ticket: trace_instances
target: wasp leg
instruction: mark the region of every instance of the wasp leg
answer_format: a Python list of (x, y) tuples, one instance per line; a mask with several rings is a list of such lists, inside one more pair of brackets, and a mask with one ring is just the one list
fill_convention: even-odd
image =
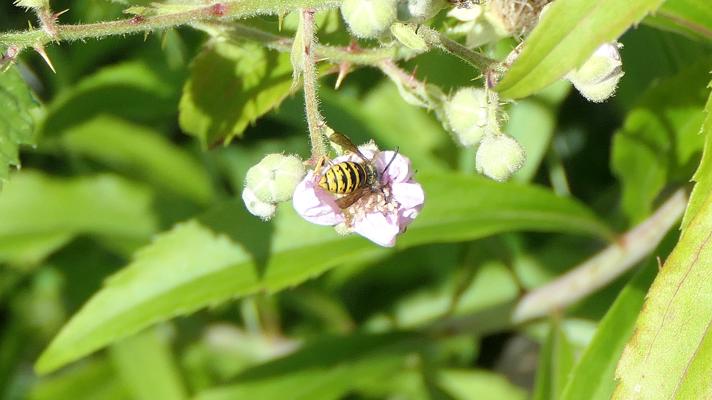
[(321, 179), (322, 175), (322, 170), (325, 164), (331, 165), (331, 160), (327, 157), (329, 156), (323, 156), (321, 157), (320, 157), (315, 165), (314, 170), (314, 177), (316, 182), (317, 182)]

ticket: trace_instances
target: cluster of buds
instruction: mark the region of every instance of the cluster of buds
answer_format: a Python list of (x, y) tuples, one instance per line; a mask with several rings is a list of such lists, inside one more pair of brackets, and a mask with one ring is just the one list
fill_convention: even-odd
[(394, 22), (421, 23), (431, 18), (447, 5), (446, 0), (344, 0), (341, 6), (341, 13), (349, 29), (358, 38), (377, 38), (387, 33)]
[(445, 108), (448, 125), (458, 143), (463, 146), (468, 147), (478, 146), (475, 159), (477, 172), (498, 181), (506, 181), (523, 166), (525, 159), (525, 152), (519, 143), (513, 138), (500, 131), (499, 117), (500, 111), (496, 93), (481, 88), (467, 87), (458, 90), (446, 103)]

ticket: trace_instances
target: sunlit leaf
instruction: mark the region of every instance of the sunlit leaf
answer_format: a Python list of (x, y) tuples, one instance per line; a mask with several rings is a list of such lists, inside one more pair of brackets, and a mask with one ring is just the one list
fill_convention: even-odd
[(291, 85), (292, 69), (289, 55), (268, 50), (253, 43), (216, 42), (208, 45), (193, 62), (190, 78), (185, 85), (180, 105), (180, 126), (188, 133), (199, 138), (204, 147), (240, 136), (250, 123), (280, 104), (289, 93)]
[[(262, 291), (274, 292), (301, 282), (343, 262), (358, 260), (382, 249), (357, 236), (340, 237), (330, 228), (308, 224), (296, 215), (288, 205), (279, 209), (279, 216), (274, 223), (263, 223), (246, 213), (241, 203), (236, 201), (214, 211), (202, 218), (181, 224), (158, 237), (155, 242), (139, 252), (131, 264), (112, 278), (102, 290), (94, 296), (60, 333), (38, 361), (37, 369), (46, 373), (155, 322), (191, 312), (207, 305)], [(430, 196), (421, 215), (400, 240), (401, 247), (426, 243), (469, 240), (505, 231), (526, 230), (569, 232), (607, 236), (610, 232), (586, 208), (569, 199), (558, 197), (544, 189), (528, 186), (504, 185), (477, 177), (445, 174), (420, 177)]]
[(645, 19), (644, 22), (660, 28), (667, 29), (703, 39), (707, 41), (712, 41), (712, 8), (707, 0), (666, 0), (655, 14)]
[[(712, 396), (712, 365), (709, 361), (712, 356), (712, 279), (712, 266), (712, 199), (708, 194), (704, 194), (704, 199), (695, 204), (696, 212), (690, 214), (677, 245), (664, 264), (649, 292), (643, 309), (636, 323), (633, 336), (626, 346), (616, 370), (616, 377), (619, 383), (614, 393), (613, 399), (700, 399)], [(696, 175), (699, 182), (707, 182), (708, 170)], [(706, 185), (701, 193), (705, 193)]]
[(561, 400), (578, 400), (584, 398), (590, 400), (606, 400), (610, 399), (615, 387), (615, 368), (625, 345), (633, 331), (634, 324), (641, 309), (647, 290), (657, 271), (655, 261), (647, 264), (624, 288), (599, 324), (593, 339), (584, 351), (580, 359), (573, 369), (561, 396)]
[(595, 1), (585, 0), (557, 0), (551, 6), (535, 29), (525, 40), (524, 49), (496, 88), (504, 96), (510, 98), (526, 97), (549, 85), (583, 63), (601, 44), (613, 41), (623, 34), (628, 27), (636, 24), (647, 14), (653, 11), (661, 4), (663, 0), (632, 0), (628, 1), (608, 0)]
[[(709, 95), (704, 111), (705, 117), (700, 133), (704, 139), (704, 148), (703, 155), (698, 168), (693, 177), (693, 179), (696, 183), (693, 189), (683, 220), (682, 229), (686, 229), (692, 219), (697, 213), (712, 191), (712, 98), (712, 94)], [(707, 87), (708, 89), (712, 88), (712, 81)]]

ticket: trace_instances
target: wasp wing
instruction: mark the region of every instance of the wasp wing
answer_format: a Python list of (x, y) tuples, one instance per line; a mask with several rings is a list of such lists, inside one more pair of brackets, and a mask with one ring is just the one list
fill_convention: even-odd
[(366, 186), (367, 187), (361, 187), (352, 192), (351, 193), (337, 199), (336, 200), (336, 204), (342, 209), (346, 209), (352, 205), (362, 197), (367, 194), (371, 192), (371, 188)]
[(359, 157), (366, 162), (370, 162), (372, 161), (365, 157), (349, 138), (344, 135), (337, 132), (333, 132), (329, 137), (330, 140), (338, 145), (344, 149), (355, 154)]

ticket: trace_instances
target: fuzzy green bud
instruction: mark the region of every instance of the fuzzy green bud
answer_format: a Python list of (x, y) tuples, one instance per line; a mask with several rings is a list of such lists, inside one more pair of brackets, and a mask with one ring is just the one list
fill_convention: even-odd
[(567, 75), (567, 79), (571, 81), (578, 91), (588, 100), (594, 102), (603, 102), (613, 95), (620, 79), (624, 74), (622, 67), (622, 63), (617, 43), (606, 43), (598, 48), (590, 58), (579, 68), (571, 72)]
[(476, 168), (478, 172), (490, 178), (500, 182), (508, 180), (511, 176), (523, 166), (525, 159), (525, 154), (524, 150), (518, 142), (513, 138), (504, 134), (486, 135), (482, 140), (476, 154)]
[(484, 89), (469, 87), (459, 89), (451, 99), (446, 103), (445, 108), (448, 123), (456, 138), (459, 143), (464, 146), (471, 146), (478, 143), (487, 130), (488, 124), (488, 102), (487, 95)]
[(396, 0), (344, 0), (341, 6), (341, 12), (343, 17), (351, 32), (356, 36), (362, 38), (375, 38), (380, 36), (387, 31), (392, 23), (396, 20), (397, 12), (397, 7)]
[(49, 0), (15, 0), (14, 3), (16, 6), (31, 9), (49, 9)]
[(276, 212), (276, 204), (262, 201), (258, 199), (254, 192), (247, 186), (242, 193), (242, 198), (248, 211), (252, 214), (266, 221), (270, 220)]
[(274, 203), (286, 201), (291, 198), (296, 187), (305, 174), (305, 169), (301, 160), (295, 156), (288, 156), (281, 154), (269, 154), (263, 158), (260, 162), (249, 169), (246, 175), (246, 187), (253, 191), (256, 197), (261, 201), (267, 203)]
[(399, 21), (421, 23), (435, 16), (447, 4), (445, 0), (398, 0), (397, 14)]

